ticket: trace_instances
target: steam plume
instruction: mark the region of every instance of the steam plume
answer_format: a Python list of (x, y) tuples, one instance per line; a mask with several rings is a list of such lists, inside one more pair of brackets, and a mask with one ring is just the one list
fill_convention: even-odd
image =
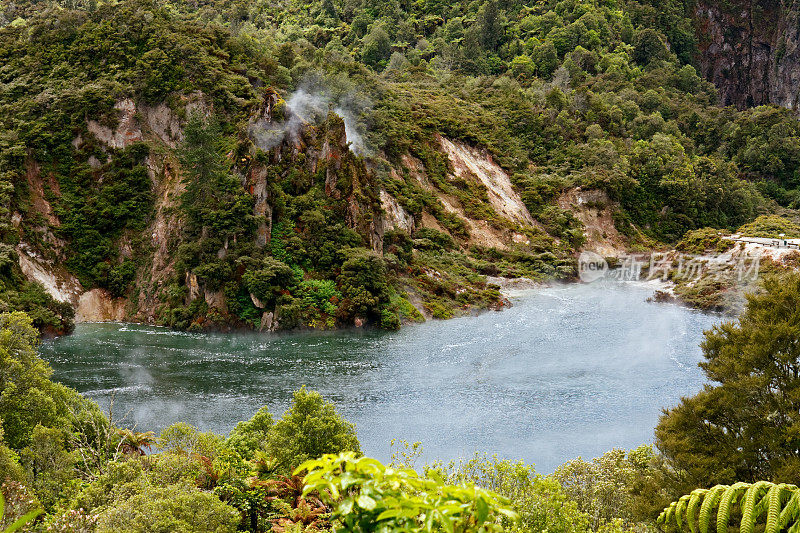
[(369, 107), (369, 101), (362, 95), (358, 94), (355, 90), (341, 85), (348, 85), (337, 79), (327, 79), (321, 75), (311, 76), (286, 99), (286, 120), (279, 122), (260, 119), (251, 124), (249, 131), (256, 144), (263, 150), (269, 150), (277, 146), (286, 139), (296, 140), (304, 124), (315, 124), (323, 121), (331, 110), (344, 120), (346, 138), (352, 152), (358, 155), (365, 155), (366, 148), (362, 132), (363, 126), (358, 120)]

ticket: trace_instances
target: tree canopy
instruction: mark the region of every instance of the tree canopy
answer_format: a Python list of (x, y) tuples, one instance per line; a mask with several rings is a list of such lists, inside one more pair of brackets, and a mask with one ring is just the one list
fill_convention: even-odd
[(800, 304), (800, 273), (766, 278), (763, 290), (747, 296), (747, 307), (737, 321), (725, 323), (708, 331), (702, 346), (705, 359), (701, 366), (711, 383), (695, 396), (684, 399), (680, 405), (665, 411), (656, 429), (657, 445), (676, 469), (685, 475), (689, 485), (702, 486), (739, 481), (771, 480), (777, 482), (793, 482), (800, 474)]

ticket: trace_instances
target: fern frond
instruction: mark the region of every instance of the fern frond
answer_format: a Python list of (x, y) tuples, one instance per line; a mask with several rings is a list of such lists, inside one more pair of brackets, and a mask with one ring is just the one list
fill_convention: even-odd
[(701, 507), (699, 521), (699, 527), (700, 533), (708, 533), (712, 513), (720, 499), (722, 495), (728, 487), (727, 485), (717, 485), (709, 490), (709, 491), (706, 495)]
[(765, 481), (759, 481), (748, 488), (743, 499), (742, 512), (742, 519), (740, 527), (740, 533), (754, 533), (755, 525), (757, 519), (759, 515), (759, 509), (764, 507), (759, 505), (764, 496), (773, 484)]
[(683, 495), (678, 501), (675, 511), (675, 516), (678, 527), (680, 530), (682, 527), (683, 517), (686, 511), (690, 495)]
[[(709, 489), (698, 489), (674, 502), (662, 512), (658, 519), (658, 524), (668, 524), (673, 518), (679, 530), (684, 529), (684, 521), (688, 526), (690, 533), (708, 533), (712, 515), (716, 511), (716, 533), (727, 533), (732, 512), (738, 502), (741, 513), (740, 533), (755, 533), (757, 524), (762, 517), (765, 522), (764, 533), (800, 533), (800, 490), (797, 486), (789, 484), (774, 484), (763, 480), (752, 484), (741, 482), (730, 485), (718, 485)], [(698, 506), (700, 510), (696, 521)]]
[(727, 533), (730, 517), (731, 509), (736, 502), (740, 494), (746, 490), (749, 486), (749, 484), (742, 482), (736, 482), (725, 490), (720, 501), (717, 517), (717, 533)]
[(780, 484), (771, 486), (765, 498), (767, 501), (767, 517), (765, 533), (779, 533), (780, 529), (780, 516), (783, 505), (792, 495), (794, 486), (785, 484)]
[(691, 494), (686, 512), (687, 520), (691, 533), (697, 533), (697, 528), (695, 524), (696, 520), (695, 519), (697, 510), (703, 498), (709, 491), (706, 489), (696, 489)]
[(665, 510), (666, 513), (665, 518), (665, 522), (668, 523), (674, 515), (677, 504), (677, 502), (672, 502), (669, 507)]
[(796, 526), (798, 521), (798, 514), (800, 511), (800, 491), (795, 490), (782, 511), (781, 511), (779, 519), (778, 529), (781, 530)]
[(763, 491), (759, 498), (756, 499), (756, 503), (754, 507), (754, 512), (756, 517), (767, 516), (769, 500), (768, 497), (769, 491), (774, 485), (773, 483), (769, 483), (765, 491)]

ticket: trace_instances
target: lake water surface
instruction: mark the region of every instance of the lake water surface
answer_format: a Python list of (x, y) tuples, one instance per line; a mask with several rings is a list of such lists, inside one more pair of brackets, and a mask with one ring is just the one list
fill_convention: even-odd
[(132, 324), (80, 324), (72, 336), (44, 342), (40, 351), (55, 369), (54, 378), (98, 401), (105, 409), (113, 395), (115, 416), (123, 416), (140, 431), (160, 429), (176, 421), (186, 421), (202, 429), (225, 433), (266, 403), (277, 416), (288, 407), (292, 392), (305, 384), (321, 392), (348, 419), (355, 422), (364, 453), (385, 461), (390, 455), (389, 441), (394, 438), (423, 442), (426, 459), (455, 459), (480, 451), (537, 464), (538, 471), (549, 474), (557, 465), (576, 456), (595, 457), (614, 447), (631, 447), (650, 442), (661, 409), (700, 389), (705, 379), (699, 368), (701, 333), (721, 319), (674, 305), (645, 302), (654, 289), (630, 284), (573, 284), (527, 292), (513, 298), (514, 306), (504, 311), (407, 327), (396, 333), (358, 331), (287, 334), (196, 334)]

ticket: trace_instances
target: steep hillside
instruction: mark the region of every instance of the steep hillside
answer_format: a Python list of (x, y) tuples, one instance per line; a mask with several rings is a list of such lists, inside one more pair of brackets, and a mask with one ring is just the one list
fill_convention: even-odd
[[(38, 254), (30, 243), (21, 239), (16, 249), (23, 274), (40, 283), (54, 299), (74, 305), (77, 321), (130, 320), (165, 323), (177, 327), (250, 327), (266, 330), (371, 322), (393, 328), (392, 317), (451, 316), (456, 309), (502, 305), (498, 292), (489, 290), (476, 272), (466, 279), (463, 274), (480, 269), (458, 250), (473, 244), (499, 250), (532, 250), (530, 235), (540, 233), (506, 173), (486, 154), (440, 137), (454, 170), (446, 179), (472, 184), (475, 194), (504, 195), (494, 200), (500, 212), (471, 212), (458, 199), (433, 185), (422, 164), (407, 155), (399, 173), (413, 172), (416, 184), (428, 194), (425, 207), (415, 218), (376, 179), (374, 170), (353, 153), (345, 122), (333, 112), (324, 117), (303, 117), (270, 89), (247, 119), (247, 130), (229, 153), (218, 148), (224, 141), (205, 95), (199, 91), (179, 104), (177, 113), (162, 103), (155, 107), (126, 98), (118, 100), (106, 125), (91, 119), (71, 143), (78, 159), (89, 145), (109, 159), (114, 153), (138, 150), (143, 154), (136, 168), (146, 170), (149, 186), (141, 230), (119, 232), (106, 253), (117, 259), (83, 271), (73, 243), (55, 237), (66, 225), (39, 191), (49, 186), (40, 171), (27, 173), (32, 199), (28, 219), (44, 217), (48, 224), (39, 228), (50, 255)], [(268, 147), (264, 135), (292, 126)], [(99, 158), (89, 154), (86, 163), (90, 168), (102, 169)], [(556, 255), (540, 266), (552, 276)], [(416, 311), (405, 298), (409, 291), (420, 308)], [(59, 192), (50, 199), (56, 204), (65, 200)], [(524, 268), (518, 272), (536, 276), (536, 270)], [(215, 164), (226, 169), (215, 176)], [(465, 156), (473, 167), (462, 168)], [(71, 272), (84, 273), (83, 281)], [(356, 278), (348, 285), (347, 274)]]
[(39, 328), (65, 332), (77, 320), (137, 320), (183, 328), (319, 329), (368, 323), (387, 328), (424, 317), (444, 317), (505, 304), (489, 277), (570, 278), (576, 252), (586, 244), (612, 254), (633, 244), (645, 246), (676, 242), (687, 231), (703, 227), (735, 228), (761, 214), (799, 201), (795, 170), (800, 164), (800, 125), (788, 110), (761, 108), (741, 112), (717, 106), (718, 92), (689, 65), (697, 53), (693, 23), (681, 2), (544, 0), (531, 7), (515, 2), (394, 5), (364, 1), (338, 6), (326, 1), (184, 3), (167, 1), (128, 0), (117, 3), (4, 2), (0, 19), (0, 195), (4, 195), (0, 215), (0, 308), (31, 311)]

